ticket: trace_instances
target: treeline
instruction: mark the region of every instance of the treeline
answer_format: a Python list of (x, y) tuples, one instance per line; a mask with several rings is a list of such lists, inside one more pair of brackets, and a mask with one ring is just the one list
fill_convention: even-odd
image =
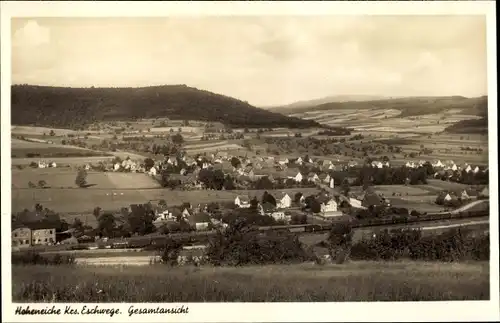
[(143, 118), (152, 118), (167, 117), (174, 120), (184, 120), (191, 119), (203, 121), (219, 122), (239, 127), (274, 127), (303, 128), (319, 126), (316, 121), (295, 118), (257, 108), (245, 102), (229, 97), (201, 90), (183, 85), (157, 86), (138, 88), (74, 88), (39, 86), (23, 85), (13, 85), (11, 89), (11, 112), (13, 124), (44, 126), (67, 128), (82, 128), (97, 121), (128, 120), (135, 120)]
[(452, 133), (460, 134), (464, 133), (475, 134), (488, 134), (488, 121), (487, 117), (479, 119), (475, 119), (463, 120), (453, 124), (445, 128), (445, 132)]
[[(253, 230), (242, 220), (224, 231), (220, 231), (217, 235), (209, 239), (208, 247), (204, 255), (196, 260), (195, 264), (206, 263), (217, 266), (227, 265), (232, 266), (300, 263), (306, 261), (315, 261), (319, 263), (324, 263), (324, 258), (315, 252), (315, 247), (327, 250), (327, 256), (332, 262), (341, 263), (351, 259), (356, 260), (393, 261), (403, 259), (433, 261), (450, 261), (489, 260), (489, 233), (478, 233), (460, 228), (446, 231), (442, 233), (424, 236), (420, 230), (403, 229), (399, 230), (386, 230), (375, 234), (370, 238), (365, 238), (353, 243), (353, 232), (351, 226), (346, 223), (340, 223), (332, 227), (329, 237), (318, 245), (307, 247), (300, 242), (297, 235), (278, 231), (257, 232)], [(176, 265), (182, 245), (174, 240), (167, 240), (163, 246), (162, 253), (163, 262), (172, 265)]]

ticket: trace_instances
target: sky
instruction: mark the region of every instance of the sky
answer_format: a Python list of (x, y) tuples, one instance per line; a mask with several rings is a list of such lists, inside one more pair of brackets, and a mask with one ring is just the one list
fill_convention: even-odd
[(485, 95), (487, 91), (486, 20), (484, 16), (295, 16), (128, 18), (12, 18), (12, 84), (23, 84), (80, 87), (135, 87), (156, 85), (183, 84), (241, 99), (257, 106), (272, 106), (336, 95), (425, 96), (460, 95), (469, 97)]

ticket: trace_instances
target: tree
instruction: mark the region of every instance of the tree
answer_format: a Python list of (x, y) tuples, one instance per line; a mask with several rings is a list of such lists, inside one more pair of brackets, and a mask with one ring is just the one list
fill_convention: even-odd
[(36, 186), (33, 182), (29, 181), (28, 183), (28, 187), (31, 188), (36, 188)]
[(239, 168), (241, 165), (241, 161), (236, 157), (232, 157), (231, 160), (231, 165), (235, 168)]
[(97, 218), (95, 219), (99, 219), (99, 218), (101, 214), (102, 209), (99, 207), (95, 207), (93, 211), (93, 215)]
[(98, 230), (101, 235), (107, 237), (112, 237), (114, 232), (116, 228), (116, 223), (114, 215), (110, 213), (104, 213), (103, 215), (99, 217), (98, 222)]
[(79, 219), (81, 218), (75, 218), (73, 224), (72, 223), (71, 228), (73, 228), (78, 232), (82, 233), (84, 231), (84, 227), (83, 222)]
[(87, 172), (83, 169), (82, 169), (78, 171), (77, 176), (75, 180), (75, 183), (77, 186), (82, 188), (86, 186), (87, 184), (86, 177), (87, 179)]
[(46, 181), (42, 180), (41, 179), (38, 183), (38, 186), (41, 188), (45, 188), (47, 184)]
[(155, 218), (154, 212), (150, 203), (145, 204), (135, 204), (131, 205), (131, 213), (127, 216), (127, 221), (129, 225), (131, 233), (137, 233), (141, 235), (148, 234), (154, 232), (155, 228), (153, 222)]
[(51, 130), (49, 134), (51, 136), (55, 136), (55, 134), (54, 130)]
[(184, 141), (184, 140), (183, 136), (179, 133), (175, 134), (171, 137), (173, 143), (177, 145), (182, 145)]
[(146, 158), (144, 161), (144, 164), (147, 170), (150, 170), (155, 164), (154, 160), (150, 158)]
[(347, 178), (345, 178), (342, 182), (341, 186), (342, 192), (345, 196), (349, 196), (348, 195), (350, 191), (350, 187), (349, 182)]
[(269, 194), (266, 190), (263, 194), (262, 199), (262, 204), (269, 203), (275, 206), (277, 205), (276, 199), (275, 199), (273, 195)]
[(297, 192), (294, 196), (294, 203), (299, 204), (301, 199), (303, 195), (301, 192)]

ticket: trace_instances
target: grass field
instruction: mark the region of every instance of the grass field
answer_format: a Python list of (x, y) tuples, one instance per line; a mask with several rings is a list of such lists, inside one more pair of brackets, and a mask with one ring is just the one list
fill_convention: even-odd
[[(165, 189), (161, 188), (155, 189), (99, 189), (91, 187), (83, 189), (14, 189), (12, 192), (12, 211), (21, 211), (26, 208), (32, 209), (37, 202), (43, 205), (43, 206), (61, 213), (73, 213), (78, 212), (87, 213), (91, 213), (94, 208), (98, 206), (105, 210), (118, 210), (122, 207), (138, 203), (146, 203), (151, 200), (156, 201), (162, 199), (166, 201), (168, 205), (179, 205), (185, 202), (189, 202), (194, 205), (207, 203), (215, 201), (234, 201), (236, 195), (247, 194), (251, 197), (256, 196), (259, 200), (265, 190), (256, 190), (212, 191), (208, 190), (192, 191), (184, 191)], [(314, 189), (293, 189), (270, 191), (269, 192), (276, 195), (281, 192), (286, 192), (291, 196), (299, 191), (306, 195), (318, 191)]]
[[(91, 188), (102, 189), (141, 189), (158, 188), (161, 186), (152, 177), (142, 173), (98, 172), (88, 172), (87, 181)], [(47, 186), (51, 188), (78, 188), (75, 183), (76, 171), (54, 168), (49, 168), (45, 169), (34, 169), (12, 170), (12, 182), (13, 188), (24, 189), (28, 188), (28, 182), (38, 183), (38, 181), (43, 180), (47, 182)]]
[(340, 265), (331, 265), (319, 266), (310, 264), (294, 265), (253, 266), (238, 268), (193, 267), (167, 268), (161, 265), (145, 267), (87, 267), (15, 266), (12, 271), (13, 301), (20, 302), (214, 302), (339, 301), (425, 301), (448, 300), (489, 300), (489, 263), (465, 263), (461, 264), (414, 262), (354, 262)]

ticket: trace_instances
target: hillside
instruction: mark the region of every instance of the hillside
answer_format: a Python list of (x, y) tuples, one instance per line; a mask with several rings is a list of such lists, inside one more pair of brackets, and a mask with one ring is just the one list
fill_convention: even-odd
[(23, 85), (13, 85), (11, 89), (11, 108), (12, 124), (57, 127), (66, 128), (80, 127), (98, 121), (131, 120), (143, 118), (152, 118), (167, 117), (174, 120), (196, 120), (218, 122), (238, 127), (275, 127), (302, 128), (318, 126), (315, 121), (295, 118), (257, 108), (245, 102), (229, 97), (182, 85), (157, 86), (138, 88), (74, 88), (39, 86)]
[(447, 127), (444, 131), (448, 133), (462, 134), (466, 133), (471, 134), (488, 134), (488, 118), (481, 118), (481, 119), (469, 120), (463, 120), (452, 125)]
[(306, 112), (348, 109), (393, 109), (401, 111), (400, 117), (421, 115), (437, 113), (452, 109), (460, 109), (462, 114), (467, 114), (481, 116), (487, 116), (487, 96), (472, 98), (468, 98), (457, 96), (452, 96), (448, 97), (414, 97), (387, 99), (363, 101), (333, 102), (300, 108), (289, 108), (285, 107), (273, 109), (271, 111), (280, 111), (280, 113), (302, 113)]
[(329, 96), (317, 99), (309, 100), (298, 101), (293, 103), (281, 106), (267, 107), (268, 110), (279, 113), (282, 111), (290, 112), (290, 110), (308, 108), (324, 104), (336, 102), (359, 102), (386, 99), (386, 98), (381, 96), (363, 95), (338, 95), (336, 96)]

